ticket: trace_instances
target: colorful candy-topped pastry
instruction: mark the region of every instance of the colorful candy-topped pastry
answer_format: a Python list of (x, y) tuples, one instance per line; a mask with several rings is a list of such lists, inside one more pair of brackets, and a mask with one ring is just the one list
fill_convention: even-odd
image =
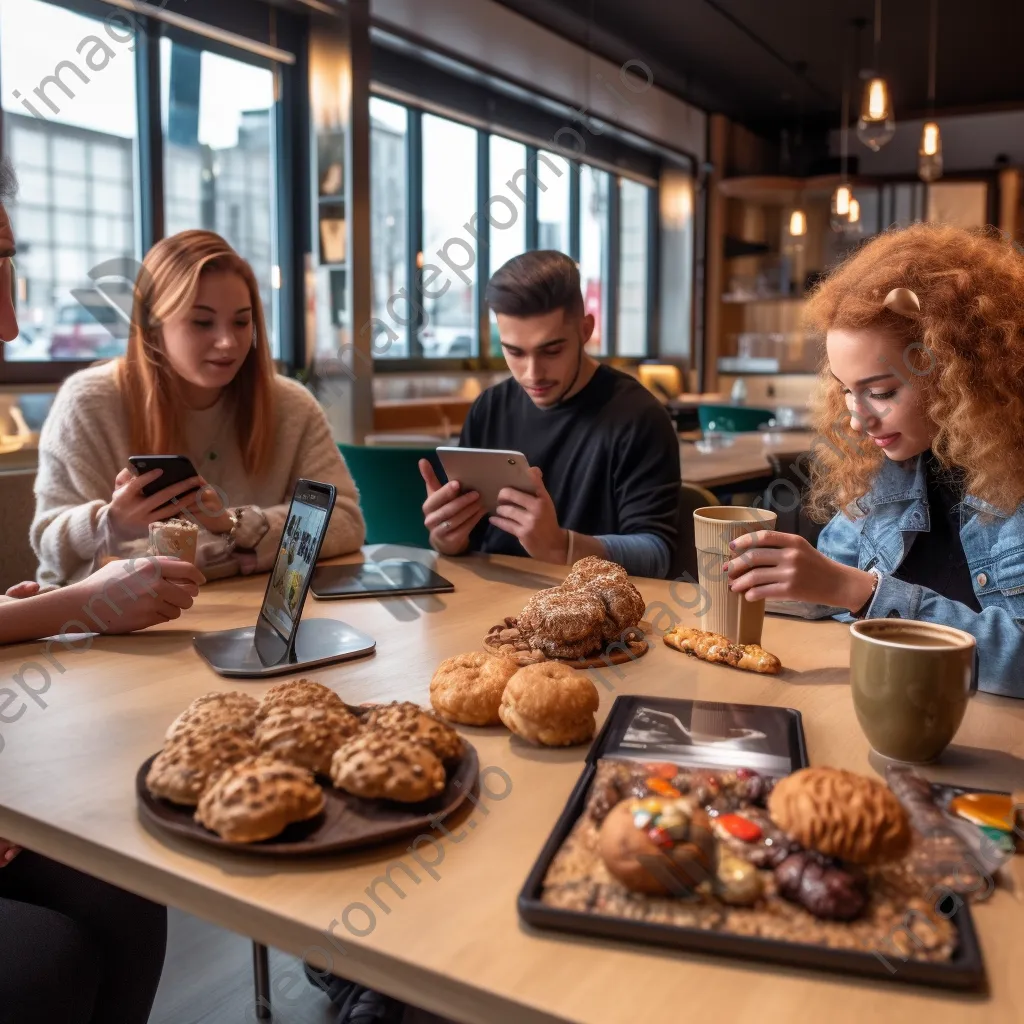
[(688, 892), (712, 878), (716, 861), (716, 847), (706, 813), (687, 798), (646, 797), (621, 801), (606, 816), (598, 836), (598, 851), (611, 875), (632, 891), (664, 895)]
[(721, 844), (733, 854), (759, 868), (775, 868), (791, 851), (793, 843), (771, 820), (764, 810), (754, 807), (746, 807), (737, 812), (730, 812), (711, 816), (712, 831)]

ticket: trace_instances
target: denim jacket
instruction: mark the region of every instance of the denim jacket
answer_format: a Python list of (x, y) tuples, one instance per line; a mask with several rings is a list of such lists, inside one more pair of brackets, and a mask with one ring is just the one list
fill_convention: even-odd
[[(924, 461), (920, 456), (904, 462), (885, 461), (869, 493), (857, 503), (866, 514), (852, 521), (840, 512), (827, 524), (818, 538), (818, 549), (833, 560), (865, 570), (875, 568), (882, 574), (865, 617), (898, 617), (943, 623), (970, 632), (977, 640), (980, 664), (979, 688), (999, 695), (1024, 697), (1024, 504), (1010, 516), (967, 494), (961, 505), (960, 537), (981, 611), (977, 612), (924, 587), (896, 579), (891, 575), (901, 564), (917, 534), (931, 529)], [(835, 617), (841, 621), (854, 621), (845, 609)]]

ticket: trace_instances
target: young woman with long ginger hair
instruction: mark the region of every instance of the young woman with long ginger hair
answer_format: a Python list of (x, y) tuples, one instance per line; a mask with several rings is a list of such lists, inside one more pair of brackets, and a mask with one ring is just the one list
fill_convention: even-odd
[(998, 693), (1024, 697), (1024, 395), (1024, 254), (996, 233), (922, 224), (883, 234), (864, 245), (829, 276), (808, 301), (809, 324), (826, 333), (827, 363), (821, 375), (809, 510), (820, 522), (832, 516), (819, 538), (817, 551), (801, 538), (767, 530), (738, 541), (727, 567), (733, 589), (752, 599), (781, 598), (825, 604), (845, 622), (855, 617), (899, 617), (942, 623), (972, 632), (979, 644), (981, 688)]
[[(207, 577), (270, 569), (276, 556), (295, 480), (304, 477), (334, 483), (338, 494), (321, 555), (329, 557), (357, 550), (365, 539), (365, 526), (353, 480), (334, 442), (323, 409), (301, 384), (275, 373), (257, 283), (250, 267), (219, 235), (192, 229), (158, 242), (146, 256), (135, 287), (134, 307), (126, 356), (73, 374), (60, 389), (41, 434), (32, 543), (39, 558), (39, 583), (60, 586), (83, 578), (108, 559), (146, 548), (149, 523), (176, 515), (190, 517), (201, 525), (199, 565)], [(128, 455), (181, 454), (189, 456), (199, 476), (145, 498), (141, 489), (161, 475), (159, 469), (137, 476), (129, 466)]]

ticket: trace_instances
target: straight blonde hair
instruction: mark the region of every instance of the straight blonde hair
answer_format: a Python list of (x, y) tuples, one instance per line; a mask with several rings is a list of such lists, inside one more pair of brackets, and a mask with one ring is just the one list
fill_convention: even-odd
[(162, 325), (192, 307), (202, 274), (220, 271), (234, 272), (244, 279), (250, 294), (255, 343), (226, 390), (233, 401), (236, 434), (246, 471), (256, 475), (268, 466), (273, 452), (274, 394), (275, 373), (258, 286), (250, 265), (219, 235), (205, 230), (187, 230), (158, 242), (147, 252), (135, 284), (132, 316), (126, 353), (119, 361), (116, 378), (127, 410), (132, 451), (144, 454), (177, 454), (184, 445), (183, 401), (180, 378), (168, 361), (162, 335)]

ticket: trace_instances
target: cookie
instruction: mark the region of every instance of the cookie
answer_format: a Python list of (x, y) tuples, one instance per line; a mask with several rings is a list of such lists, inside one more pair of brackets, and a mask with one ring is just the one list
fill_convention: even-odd
[(231, 723), (241, 732), (251, 734), (255, 728), (258, 703), (252, 696), (238, 691), (212, 692), (196, 698), (175, 720), (167, 730), (165, 739), (170, 740), (187, 726), (198, 727), (219, 722)]
[(519, 667), (515, 660), (482, 652), (472, 652), (448, 658), (439, 665), (430, 683), (430, 697), (432, 706), (437, 713), (447, 720), (469, 725), (484, 726), (500, 724), (499, 708), (506, 684)]
[(663, 642), (670, 647), (711, 663), (720, 663), (748, 671), (764, 674), (778, 674), (782, 667), (779, 658), (757, 645), (743, 645), (734, 643), (725, 636), (696, 628), (679, 626), (668, 631), (663, 637)]
[(558, 662), (545, 662), (520, 668), (509, 681), (504, 692), (499, 712), (502, 721), (513, 733), (534, 744), (545, 746), (567, 746), (587, 742), (592, 738), (596, 729), (595, 713), (599, 705), (599, 696), (595, 685), (586, 675)]
[(331, 767), (331, 777), (335, 786), (355, 796), (371, 799), (382, 798), (404, 803), (420, 802), (440, 794), (445, 789), (446, 777), (442, 762), (426, 745), (401, 738), (391, 733), (368, 730), (344, 743), (334, 754)]
[(288, 825), (315, 817), (323, 810), (325, 799), (323, 791), (316, 783), (311, 772), (295, 765), (264, 755), (246, 758), (223, 771), (203, 794), (195, 814), (195, 820), (227, 841), (241, 843), (257, 842), (279, 835)]
[(367, 730), (399, 738), (404, 741), (425, 745), (442, 762), (450, 763), (458, 760), (464, 752), (464, 743), (457, 732), (430, 712), (411, 702), (393, 702), (371, 712), (366, 721)]
[(620, 565), (612, 561), (595, 556), (587, 556), (575, 562), (572, 568), (563, 581), (563, 586), (573, 589), (577, 589), (596, 578), (603, 577), (611, 577), (626, 580), (627, 576), (626, 570)]
[(533, 647), (551, 658), (577, 659), (593, 653), (602, 648), (604, 639), (605, 607), (601, 600), (584, 592), (561, 587), (540, 590), (531, 597), (518, 617), (519, 634)]
[(154, 760), (147, 775), (146, 782), (147, 790), (154, 796), (187, 806), (195, 806), (210, 781), (226, 768), (246, 757), (257, 754), (253, 737), (238, 731), (232, 724), (223, 722), (211, 725), (201, 731), (190, 731), (187, 727), (168, 742)]
[(854, 864), (872, 864), (900, 858), (907, 852), (912, 836), (907, 813), (891, 790), (880, 781), (836, 768), (816, 767), (800, 770), (779, 781), (768, 798), (768, 809), (773, 821), (791, 837), (807, 849)]
[(270, 712), (255, 729), (255, 741), (261, 753), (319, 774), (329, 774), (332, 754), (346, 741), (363, 727), (360, 719), (346, 709), (342, 710), (324, 705), (301, 705), (296, 707), (279, 706)]
[(282, 707), (291, 707), (307, 705), (314, 706), (326, 706), (344, 710), (344, 703), (333, 690), (323, 684), (304, 678), (296, 681), (279, 683), (269, 687), (260, 704), (256, 716), (258, 721), (264, 719), (272, 710)]

